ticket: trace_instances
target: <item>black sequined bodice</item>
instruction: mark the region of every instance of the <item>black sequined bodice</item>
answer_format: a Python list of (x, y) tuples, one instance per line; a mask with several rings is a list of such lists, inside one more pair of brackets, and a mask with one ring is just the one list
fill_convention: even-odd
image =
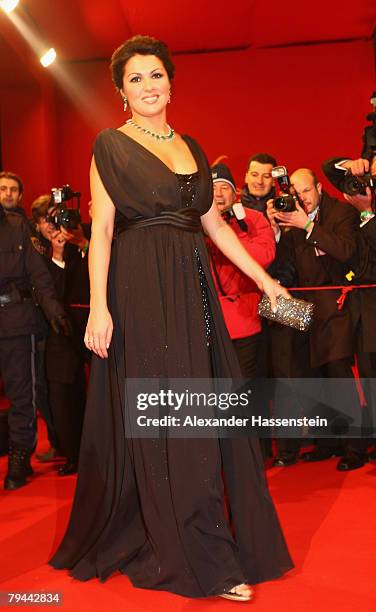
[(199, 173), (196, 172), (191, 174), (181, 174), (175, 173), (177, 178), (179, 182), (179, 189), (181, 193), (182, 202), (184, 207), (190, 207), (193, 205), (194, 199), (196, 195), (199, 177)]
[[(197, 190), (199, 176), (198, 172), (190, 174), (181, 174), (175, 173), (178, 178), (182, 201), (184, 207), (192, 207)], [(210, 345), (211, 337), (211, 314), (209, 306), (207, 281), (205, 275), (197, 248), (195, 248), (195, 256), (196, 256), (200, 282), (204, 313), (206, 337), (207, 339), (207, 344)]]

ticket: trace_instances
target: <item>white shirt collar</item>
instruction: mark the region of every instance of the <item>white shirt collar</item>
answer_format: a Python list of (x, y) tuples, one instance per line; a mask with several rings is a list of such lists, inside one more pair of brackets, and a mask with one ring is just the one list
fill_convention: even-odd
[(319, 206), (317, 206), (312, 212), (308, 213), (308, 216), (311, 221), (313, 221), (315, 217), (318, 212), (319, 208)]

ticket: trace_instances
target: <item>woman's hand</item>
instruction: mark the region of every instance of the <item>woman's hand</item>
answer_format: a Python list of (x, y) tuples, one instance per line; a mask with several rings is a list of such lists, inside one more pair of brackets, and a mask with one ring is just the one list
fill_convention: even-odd
[(275, 313), (277, 306), (277, 297), (280, 295), (290, 300), (291, 296), (287, 290), (275, 280), (270, 277), (266, 272), (265, 277), (261, 281), (257, 283), (261, 291), (263, 291), (268, 297), (270, 299), (272, 312)]
[(109, 348), (113, 331), (113, 324), (112, 319), (107, 307), (102, 308), (91, 308), (89, 317), (86, 329), (84, 341), (87, 348), (102, 358), (107, 358), (108, 354), (107, 349)]

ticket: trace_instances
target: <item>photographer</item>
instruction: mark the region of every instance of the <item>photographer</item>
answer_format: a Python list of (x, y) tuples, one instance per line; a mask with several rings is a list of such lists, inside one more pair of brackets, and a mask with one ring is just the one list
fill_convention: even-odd
[[(358, 177), (361, 183), (365, 180), (365, 185), (372, 180), (376, 181), (376, 155), (370, 155), (370, 159), (364, 158), (352, 159), (345, 157), (340, 157), (332, 158), (323, 163), (322, 167), (325, 174), (328, 179), (338, 190), (347, 195), (357, 195), (358, 190), (351, 177)], [(366, 189), (362, 189), (362, 184), (359, 185), (364, 196)], [(350, 187), (350, 192), (347, 187)]]
[[(241, 366), (243, 377), (250, 378), (265, 376), (265, 372), (260, 363), (260, 355), (264, 352), (261, 345), (261, 321), (257, 311), (257, 307), (260, 300), (260, 293), (254, 282), (247, 277), (228, 260), (211, 241), (206, 240), (210, 251), (212, 267), (216, 287), (226, 324), (233, 342)], [(233, 177), (228, 167), (224, 164), (219, 164), (211, 168), (214, 189), (213, 200), (223, 217), (237, 235), (242, 244), (253, 257), (265, 268), (273, 261), (275, 253), (275, 242), (270, 226), (261, 213), (256, 211), (243, 208), (241, 204), (236, 204), (236, 189)]]
[[(53, 424), (52, 413), (49, 399), (48, 386), (46, 375), (46, 369), (45, 356), (46, 344), (49, 331), (49, 323), (40, 311), (38, 315), (39, 330), (35, 338), (36, 349), (35, 350), (35, 372), (36, 376), (35, 385), (35, 404), (46, 423), (48, 438), (50, 444), (50, 448), (46, 453), (36, 454), (37, 460), (43, 462), (53, 460), (59, 456), (57, 435)], [(42, 255), (49, 259), (51, 252), (51, 236), (55, 229), (47, 220), (48, 209), (50, 205), (50, 195), (42, 195), (33, 202), (31, 207), (32, 241), (34, 248)]]
[[(283, 264), (285, 257), (293, 259), (298, 287), (342, 285), (346, 284), (347, 262), (354, 256), (356, 249), (356, 241), (357, 215), (353, 209), (325, 193), (311, 169), (298, 169), (291, 177), (291, 183), (301, 204), (297, 201), (294, 212), (280, 212), (275, 209), (273, 199), (268, 202), (268, 215), (278, 241), (277, 258)], [(298, 296), (315, 304), (314, 322), (308, 336), (310, 359), (310, 366), (318, 376), (326, 378), (352, 378), (351, 366), (353, 353), (351, 313), (347, 301), (339, 311), (337, 301), (339, 295), (338, 290), (308, 291)], [(344, 453), (336, 468), (342, 471), (360, 468), (365, 464), (366, 458), (365, 442), (361, 439), (344, 440), (343, 449)], [(319, 438), (315, 450), (302, 456), (307, 461), (319, 461), (340, 453), (339, 440), (328, 438)], [(359, 404), (354, 383), (353, 397), (348, 399), (355, 405)], [(280, 228), (289, 228), (288, 232), (281, 232)]]
[[(246, 379), (265, 378), (267, 373), (266, 338), (261, 329), (261, 322), (257, 309), (260, 299), (260, 292), (254, 282), (242, 272), (207, 238), (207, 243), (215, 285), (227, 328), (235, 349), (240, 365), (242, 376)], [(249, 254), (266, 269), (273, 260), (275, 253), (275, 241), (269, 223), (261, 213), (255, 210), (244, 208), (237, 200), (235, 182), (230, 170), (225, 164), (217, 164), (211, 168), (213, 184), (213, 203), (217, 206), (220, 213), (235, 233)], [(267, 397), (258, 397), (260, 403), (259, 410), (268, 409)], [(265, 456), (269, 453), (268, 443), (263, 439), (260, 443)]]
[[(370, 156), (370, 160), (363, 158), (353, 160), (344, 158), (336, 158), (329, 160), (323, 164), (323, 169), (327, 177), (338, 189), (348, 191), (343, 193), (344, 198), (352, 205), (359, 215), (358, 226), (356, 235), (357, 245), (356, 253), (350, 264), (352, 285), (371, 284), (376, 284), (376, 219), (374, 210), (376, 189), (376, 156)], [(376, 378), (376, 331), (374, 322), (376, 318), (376, 288), (361, 288), (351, 292), (348, 298), (352, 314), (354, 345), (354, 350), (357, 360), (357, 366), (367, 404), (367, 411), (370, 422), (375, 418), (376, 400), (373, 396), (370, 379)], [(353, 177), (358, 178), (360, 183), (354, 182)], [(375, 450), (370, 457), (375, 458)], [(373, 187), (368, 186), (373, 183)]]
[(277, 166), (275, 158), (267, 153), (257, 153), (250, 158), (248, 162), (248, 168), (245, 177), (245, 184), (241, 192), (241, 202), (245, 208), (250, 208), (265, 214), (267, 201), (275, 195), (274, 183), (271, 172), (273, 167)]
[(37, 434), (35, 412), (33, 401), (33, 372), (34, 334), (39, 331), (37, 309), (33, 297), (34, 291), (39, 304), (58, 336), (69, 333), (69, 325), (63, 308), (57, 300), (52, 281), (44, 260), (33, 246), (27, 221), (21, 215), (10, 212), (6, 214), (1, 206), (0, 208), (0, 367), (5, 386), (5, 392), (11, 403), (8, 417), (9, 431), (9, 450), (8, 469), (4, 483), (5, 490), (14, 490), (27, 484), (27, 478), (33, 474), (30, 459), (35, 447)]
[(73, 214), (70, 219), (65, 210), (61, 215), (53, 204), (48, 210), (47, 220), (53, 229), (50, 237), (51, 245), (50, 271), (53, 277), (57, 293), (69, 316), (73, 331), (69, 338), (64, 338), (51, 330), (46, 344), (46, 367), (53, 421), (57, 436), (59, 448), (66, 458), (66, 463), (57, 471), (61, 477), (77, 472), (77, 467), (86, 396), (85, 363), (89, 363), (90, 355), (83, 342), (89, 310), (85, 307), (89, 304), (90, 295), (87, 256), (89, 241), (78, 218)]

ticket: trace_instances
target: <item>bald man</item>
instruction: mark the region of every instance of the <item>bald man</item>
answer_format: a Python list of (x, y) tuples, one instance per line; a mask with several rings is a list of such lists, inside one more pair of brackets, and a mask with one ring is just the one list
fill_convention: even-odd
[[(286, 258), (292, 259), (299, 287), (347, 285), (346, 276), (349, 270), (348, 261), (353, 257), (356, 250), (356, 235), (358, 227), (358, 219), (354, 208), (329, 196), (323, 189), (314, 172), (310, 169), (300, 168), (291, 175), (291, 182), (300, 201), (293, 212), (283, 213), (275, 211), (272, 200), (268, 201), (268, 216), (278, 241), (277, 258), (282, 266)], [(352, 364), (354, 351), (351, 316), (348, 300), (339, 311), (337, 301), (340, 295), (339, 290), (306, 291), (298, 296), (315, 304), (314, 322), (308, 335), (300, 334), (300, 345), (307, 344), (307, 359), (312, 370), (319, 378), (352, 378)], [(321, 461), (339, 453), (343, 454), (336, 468), (342, 471), (356, 469), (363, 466), (366, 460), (366, 445), (362, 439), (343, 440), (340, 446), (340, 439), (322, 437), (318, 441), (315, 450), (302, 456), (307, 461)], [(346, 398), (352, 411), (359, 403), (355, 389), (350, 386), (350, 395)], [(298, 452), (298, 441), (291, 439), (287, 445), (289, 451)], [(300, 377), (299, 370), (301, 363), (296, 363), (296, 378)], [(289, 228), (289, 231), (281, 233), (280, 227)]]

